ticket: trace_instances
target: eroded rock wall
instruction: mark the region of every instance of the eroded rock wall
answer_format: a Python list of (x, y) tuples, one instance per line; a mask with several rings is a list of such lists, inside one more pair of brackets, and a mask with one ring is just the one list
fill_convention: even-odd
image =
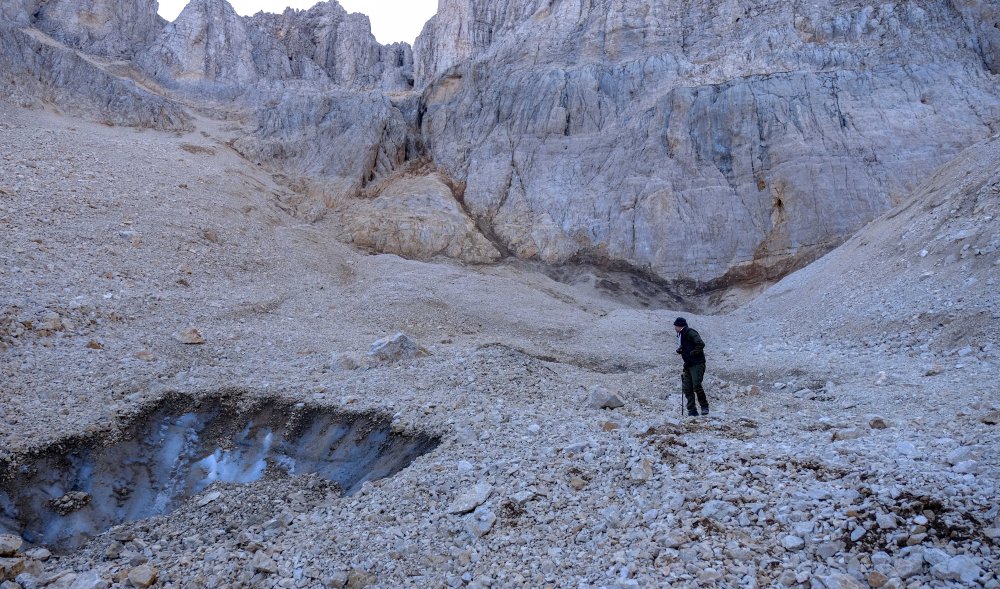
[(143, 52), (139, 62), (143, 69), (165, 85), (215, 96), (238, 95), (261, 79), (254, 64), (250, 36), (245, 22), (225, 0), (191, 0), (175, 21), (167, 25), (150, 48)]
[[(422, 133), (435, 163), (466, 185), (465, 204), (519, 255), (557, 263), (579, 258), (622, 261), (670, 280), (686, 281), (701, 288), (780, 275), (831, 248), (904, 196), (924, 177), (964, 146), (991, 134), (1000, 119), (997, 79), (987, 70), (962, 14), (946, 2), (869, 5), (859, 2), (610, 2), (567, 1), (550, 3), (521, 2), (500, 12), (477, 2), (460, 3), (449, 25), (438, 15), (415, 46), (418, 76), (438, 74), (425, 90)], [(487, 42), (469, 44), (470, 24), (495, 32)], [(510, 13), (530, 16), (511, 25)]]
[(144, 70), (155, 76), (160, 82), (177, 89), (210, 97), (244, 96), (250, 103), (258, 99), (261, 88), (283, 88), (282, 83), (363, 91), (377, 89), (389, 92), (411, 90), (413, 59), (408, 44), (381, 46), (371, 33), (369, 19), (361, 14), (348, 14), (337, 2), (321, 3), (306, 11), (288, 9), (282, 14), (259, 13), (251, 17), (240, 17), (226, 0), (192, 0), (173, 23), (169, 24), (139, 60)]
[[(240, 17), (225, 0), (193, 0), (173, 24), (159, 23), (149, 0), (51, 0), (42, 8), (16, 0), (3, 6), (4, 15), (47, 31), (64, 44), (105, 57), (128, 58), (172, 93), (252, 111), (252, 131), (235, 144), (248, 157), (288, 175), (301, 175), (312, 188), (311, 219), (330, 206), (345, 214), (345, 225), (370, 233), (375, 225), (356, 222), (361, 209), (381, 218), (402, 208), (382, 205), (344, 212), (349, 198), (379, 195), (397, 184), (417, 186), (414, 174), (425, 173), (435, 198), (404, 198), (411, 208), (427, 204), (429, 211), (385, 222), (391, 229), (443, 212), (438, 197), (449, 192), (460, 206), (444, 216), (466, 215), (503, 252), (556, 264), (580, 259), (631, 268), (695, 291), (776, 278), (824, 253), (909, 193), (930, 171), (963, 148), (1000, 130), (996, 3), (958, 0), (869, 3), (857, 0), (715, 0), (646, 2), (635, 0), (445, 0), (414, 45), (378, 45), (366, 19), (330, 1), (308, 10)], [(428, 221), (420, 241), (440, 251), (457, 251), (451, 238), (424, 237), (447, 226), (465, 235), (467, 224)], [(83, 90), (106, 109), (118, 99), (104, 87)], [(22, 71), (54, 67), (14, 51)], [(52, 82), (73, 89), (79, 83), (55, 75)], [(370, 242), (392, 243), (393, 232)]]
[(386, 177), (412, 159), (416, 148), (409, 126), (400, 111), (383, 94), (340, 91), (301, 92), (278, 98), (256, 113), (256, 127), (253, 132), (235, 143), (236, 148), (253, 161), (266, 162), (275, 169), (289, 176), (307, 177), (320, 186), (329, 199), (353, 195)]
[(22, 2), (31, 11), (30, 20), (34, 26), (61, 42), (93, 54), (119, 59), (130, 59), (154, 40), (166, 23), (157, 13), (157, 3), (150, 0), (35, 0), (29, 3)]
[(961, 13), (972, 36), (971, 43), (982, 57), (983, 61), (992, 73), (1000, 75), (1000, 4), (994, 1), (970, 0), (953, 0), (953, 5)]
[(56, 107), (64, 111), (96, 118), (109, 124), (168, 130), (191, 129), (191, 119), (182, 107), (129, 80), (116, 77), (39, 31), (31, 29), (19, 29), (0, 24), (0, 99), (26, 107), (37, 108)]
[(413, 53), (408, 44), (380, 45), (371, 33), (370, 23), (367, 17), (359, 13), (349, 14), (336, 2), (321, 3), (306, 11), (287, 10), (281, 14), (258, 13), (248, 20), (254, 46), (254, 59), (261, 76), (271, 79), (289, 79), (326, 80), (340, 87), (364, 90), (378, 88), (388, 91), (411, 90), (413, 85)]

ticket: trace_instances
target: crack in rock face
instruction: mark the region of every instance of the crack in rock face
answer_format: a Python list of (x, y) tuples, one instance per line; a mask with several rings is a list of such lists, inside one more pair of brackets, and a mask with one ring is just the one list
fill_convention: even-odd
[(315, 474), (331, 482), (346, 494), (353, 494), (364, 482), (394, 475), (419, 456), (434, 449), (440, 441), (430, 436), (394, 434), (389, 420), (381, 416), (339, 413), (331, 410), (274, 400), (261, 402), (248, 409), (220, 399), (197, 402), (190, 399), (172, 400), (157, 404), (124, 429), (122, 436), (101, 435), (63, 441), (0, 466), (0, 533), (16, 533), (32, 544), (43, 544), (57, 550), (72, 550), (117, 524), (167, 514), (214, 483), (247, 484), (266, 478)]

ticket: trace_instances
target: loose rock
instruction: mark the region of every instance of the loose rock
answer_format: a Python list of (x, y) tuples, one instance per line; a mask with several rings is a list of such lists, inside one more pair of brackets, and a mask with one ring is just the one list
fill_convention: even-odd
[(12, 556), (20, 550), (23, 545), (23, 539), (19, 536), (8, 534), (2, 534), (0, 537), (0, 557), (8, 557)]
[(401, 332), (392, 336), (378, 340), (372, 344), (367, 355), (380, 362), (392, 362), (420, 357), (429, 355), (429, 352), (407, 335)]
[(197, 345), (204, 344), (206, 340), (197, 328), (190, 327), (174, 334), (174, 339), (179, 342), (186, 345)]
[(130, 570), (128, 574), (128, 580), (132, 586), (140, 589), (144, 589), (151, 586), (156, 582), (158, 575), (158, 570), (148, 565), (141, 565)]
[(588, 401), (589, 406), (596, 409), (616, 409), (624, 406), (624, 402), (619, 398), (617, 394), (611, 392), (602, 386), (598, 385), (593, 387), (589, 390)]
[(481, 482), (455, 499), (447, 511), (452, 514), (462, 514), (471, 512), (477, 507), (485, 503), (493, 491), (493, 487), (487, 483)]

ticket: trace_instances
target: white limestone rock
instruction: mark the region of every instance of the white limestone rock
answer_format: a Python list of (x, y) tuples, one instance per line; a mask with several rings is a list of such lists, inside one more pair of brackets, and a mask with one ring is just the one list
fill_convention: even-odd
[(897, 561), (894, 568), (894, 575), (902, 579), (907, 579), (916, 575), (918, 575), (923, 571), (924, 563), (922, 558), (916, 557), (909, 557)]
[(724, 520), (728, 518), (736, 511), (736, 507), (731, 503), (727, 501), (717, 500), (712, 500), (705, 503), (701, 511), (701, 516), (709, 519)]
[(645, 482), (651, 479), (653, 475), (653, 461), (647, 457), (643, 457), (631, 465), (629, 473), (629, 476), (632, 481), (638, 483)]
[(156, 583), (158, 576), (158, 570), (149, 565), (144, 564), (131, 569), (128, 573), (128, 579), (131, 586), (141, 589), (145, 589)]
[(23, 547), (23, 541), (20, 536), (11, 534), (2, 534), (0, 537), (0, 557), (10, 557), (15, 555)]
[(484, 503), (489, 498), (493, 491), (492, 485), (481, 481), (469, 489), (455, 499), (448, 509), (448, 513), (453, 514), (463, 514), (471, 512)]
[(895, 515), (890, 513), (881, 513), (876, 516), (876, 523), (881, 530), (892, 530), (898, 527), (897, 519)]
[(946, 459), (948, 463), (953, 466), (961, 462), (974, 459), (978, 456), (974, 448), (969, 446), (961, 446), (948, 453)]
[(897, 443), (895, 449), (901, 455), (910, 458), (915, 459), (923, 457), (923, 453), (911, 442), (907, 441), (902, 441)]
[(491, 510), (479, 507), (470, 515), (466, 518), (466, 528), (469, 533), (476, 538), (481, 538), (490, 532), (497, 520), (496, 515)]
[(983, 572), (976, 558), (968, 555), (959, 555), (950, 558), (931, 567), (931, 574), (934, 578), (945, 581), (958, 581), (966, 585), (970, 585), (976, 582), (981, 576)]
[(864, 437), (867, 433), (863, 428), (857, 427), (841, 429), (834, 432), (831, 437), (832, 441), (837, 441), (852, 440)]
[(400, 332), (388, 337), (380, 339), (371, 345), (368, 354), (373, 359), (380, 362), (393, 362), (401, 360), (410, 359), (429, 355), (429, 352), (414, 340), (404, 333)]
[(269, 574), (273, 574), (278, 571), (278, 567), (274, 560), (266, 553), (261, 550), (257, 550), (253, 556), (250, 565), (254, 571)]
[(487, 240), (461, 208), (451, 189), (439, 175), (434, 174), (427, 176), (405, 176), (391, 181), (373, 198), (351, 198), (340, 200), (331, 209), (327, 216), (340, 226), (340, 240), (382, 253), (391, 253), (409, 258), (425, 260), (440, 255), (472, 263), (485, 263), (497, 261), (501, 257), (496, 247)]
[(588, 406), (597, 409), (615, 409), (623, 407), (626, 403), (615, 393), (610, 391), (602, 385), (596, 385), (591, 387), (588, 393)]
[(979, 472), (979, 463), (975, 460), (967, 460), (955, 464), (951, 469), (957, 473), (966, 474), (975, 474)]

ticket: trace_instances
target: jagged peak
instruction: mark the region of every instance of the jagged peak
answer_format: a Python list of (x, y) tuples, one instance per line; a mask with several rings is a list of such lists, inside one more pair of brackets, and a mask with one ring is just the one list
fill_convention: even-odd
[(194, 17), (193, 15), (205, 14), (211, 17), (217, 15), (242, 19), (236, 12), (232, 5), (226, 0), (190, 0), (178, 16), (177, 20)]

